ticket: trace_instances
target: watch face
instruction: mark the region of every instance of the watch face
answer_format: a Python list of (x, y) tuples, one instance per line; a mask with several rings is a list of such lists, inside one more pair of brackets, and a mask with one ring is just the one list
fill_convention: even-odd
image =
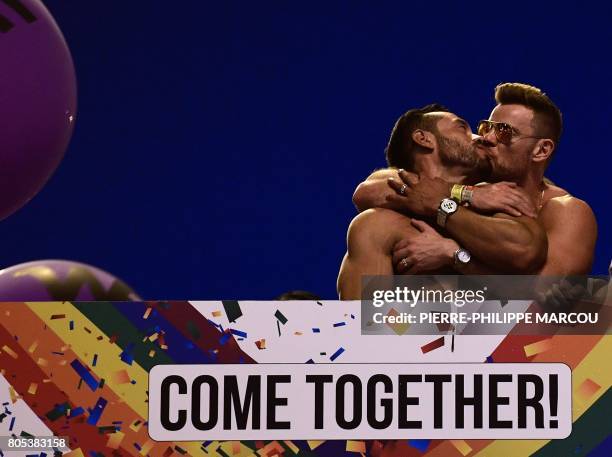
[(467, 263), (470, 261), (471, 257), (470, 253), (467, 251), (463, 249), (462, 249), (457, 252), (457, 259), (462, 263)]
[(450, 199), (443, 199), (440, 205), (440, 209), (446, 213), (449, 214), (454, 213), (457, 209), (457, 204), (454, 200)]

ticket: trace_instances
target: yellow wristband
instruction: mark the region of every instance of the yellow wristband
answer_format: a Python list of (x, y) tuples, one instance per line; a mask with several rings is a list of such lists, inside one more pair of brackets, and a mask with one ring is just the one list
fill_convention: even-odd
[(461, 199), (463, 191), (466, 186), (464, 185), (455, 184), (452, 186), (451, 193), (451, 198), (456, 201), (456, 202), (461, 203)]

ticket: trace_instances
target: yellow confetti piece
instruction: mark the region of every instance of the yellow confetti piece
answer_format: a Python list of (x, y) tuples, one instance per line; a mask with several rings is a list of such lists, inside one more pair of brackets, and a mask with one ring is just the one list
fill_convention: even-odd
[(31, 383), (28, 389), (28, 393), (32, 395), (35, 395), (37, 391), (38, 387), (38, 384), (36, 383)]
[(259, 350), (267, 349), (266, 348), (266, 346), (265, 339), (260, 339), (262, 340), (255, 341), (255, 344)]
[(295, 454), (298, 454), (300, 450), (292, 441), (284, 441), (285, 445)]
[(18, 354), (9, 347), (6, 345), (5, 344), (2, 348), (2, 350), (8, 354), (13, 358), (16, 359), (18, 358)]
[(65, 345), (60, 348), (60, 352), (63, 352), (70, 348), (71, 346), (72, 345), (69, 344)]
[(349, 452), (365, 453), (366, 451), (366, 446), (364, 441), (355, 441), (347, 440), (346, 445), (346, 451)]
[(529, 357), (548, 351), (552, 348), (552, 339), (547, 339), (543, 340), (524, 346), (524, 351), (526, 356)]
[(295, 334), (293, 335), (299, 336), (303, 335), (303, 332), (297, 331), (293, 333)]
[(9, 395), (12, 403), (14, 404), (20, 397), (15, 390), (13, 386), (9, 386)]
[(151, 342), (155, 342), (153, 341), (157, 340), (158, 336), (159, 336), (157, 332), (153, 334), (148, 337), (148, 338)]
[[(407, 323), (391, 323), (387, 322), (387, 325), (398, 335), (402, 335), (407, 331), (411, 324)], [(398, 312), (393, 308), (391, 308), (391, 309), (387, 314), (387, 316), (398, 316), (401, 314)]]
[(580, 385), (577, 389), (576, 392), (577, 395), (581, 400), (586, 401), (590, 400), (601, 388), (601, 386), (588, 377)]
[(81, 449), (79, 448), (74, 450), (73, 450), (64, 455), (64, 457), (85, 457)]
[(272, 441), (262, 448), (256, 453), (261, 456), (272, 457), (275, 455), (280, 455), (284, 454), (285, 450), (282, 446), (278, 441)]
[(154, 444), (155, 443), (151, 440), (148, 440), (141, 448), (139, 454), (144, 456), (148, 454), (151, 449), (153, 448)]
[(219, 310), (215, 310), (217, 311), (213, 311), (212, 314), (213, 317), (220, 317), (222, 316), (222, 312)]
[(145, 312), (143, 316), (143, 319), (148, 319), (149, 315), (151, 314), (152, 308), (150, 307), (148, 307)]
[(38, 358), (37, 363), (40, 366), (46, 367), (50, 364), (49, 363), (46, 359), (42, 358)]
[(472, 449), (465, 440), (450, 440), (451, 444), (465, 457), (466, 456), (472, 452)]
[(135, 432), (138, 432), (142, 426), (143, 422), (139, 420), (137, 420), (130, 425), (130, 429)]
[(60, 366), (63, 366), (67, 365), (67, 360), (61, 360), (59, 363)]
[(310, 450), (314, 450), (315, 449), (325, 442), (325, 440), (308, 440), (307, 443), (310, 448)]
[(38, 346), (39, 342), (38, 340), (37, 340), (33, 342), (28, 349), (29, 354), (30, 353), (34, 353), (34, 352)]
[(111, 448), (112, 449), (118, 449), (121, 443), (125, 436), (124, 432), (117, 431), (111, 434), (110, 433), (107, 443), (107, 447)]
[(156, 351), (154, 350), (150, 350), (148, 354), (149, 357), (151, 358), (155, 356)]

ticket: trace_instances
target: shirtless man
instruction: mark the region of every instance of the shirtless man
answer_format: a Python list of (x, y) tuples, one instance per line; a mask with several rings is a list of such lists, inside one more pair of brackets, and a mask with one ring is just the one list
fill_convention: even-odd
[[(497, 86), (495, 93), (497, 104), (488, 120), (479, 124), (480, 138), (472, 143), (472, 134), (465, 121), (437, 107), (409, 111), (396, 123), (387, 148), (387, 159), (390, 167), (403, 167), (411, 172), (389, 169), (376, 172), (357, 188), (353, 200), (362, 212), (350, 224), (347, 239), (348, 248), (338, 276), (338, 290), (341, 299), (359, 299), (361, 292), (361, 275), (393, 275), (395, 264), (397, 273), (457, 272), (467, 274), (536, 274), (556, 275), (585, 274), (590, 271), (597, 231), (594, 215), (586, 203), (571, 196), (562, 189), (544, 181), (544, 173), (558, 144), (562, 129), (561, 113), (551, 100), (538, 89), (524, 84), (509, 83)], [(503, 181), (496, 184), (473, 188), (469, 207), (449, 203), (453, 183), (474, 183), (483, 178), (484, 162), (491, 166), (489, 181)], [(429, 222), (409, 218), (404, 215), (416, 216)]]

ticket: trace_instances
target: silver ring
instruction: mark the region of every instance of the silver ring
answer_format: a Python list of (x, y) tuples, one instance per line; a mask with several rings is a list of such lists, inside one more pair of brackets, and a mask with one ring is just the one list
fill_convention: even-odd
[(403, 184), (400, 189), (399, 192), (401, 195), (405, 195), (406, 194), (406, 190), (408, 186), (405, 184)]
[(403, 258), (400, 262), (401, 265), (406, 268), (409, 265), (408, 258)]

